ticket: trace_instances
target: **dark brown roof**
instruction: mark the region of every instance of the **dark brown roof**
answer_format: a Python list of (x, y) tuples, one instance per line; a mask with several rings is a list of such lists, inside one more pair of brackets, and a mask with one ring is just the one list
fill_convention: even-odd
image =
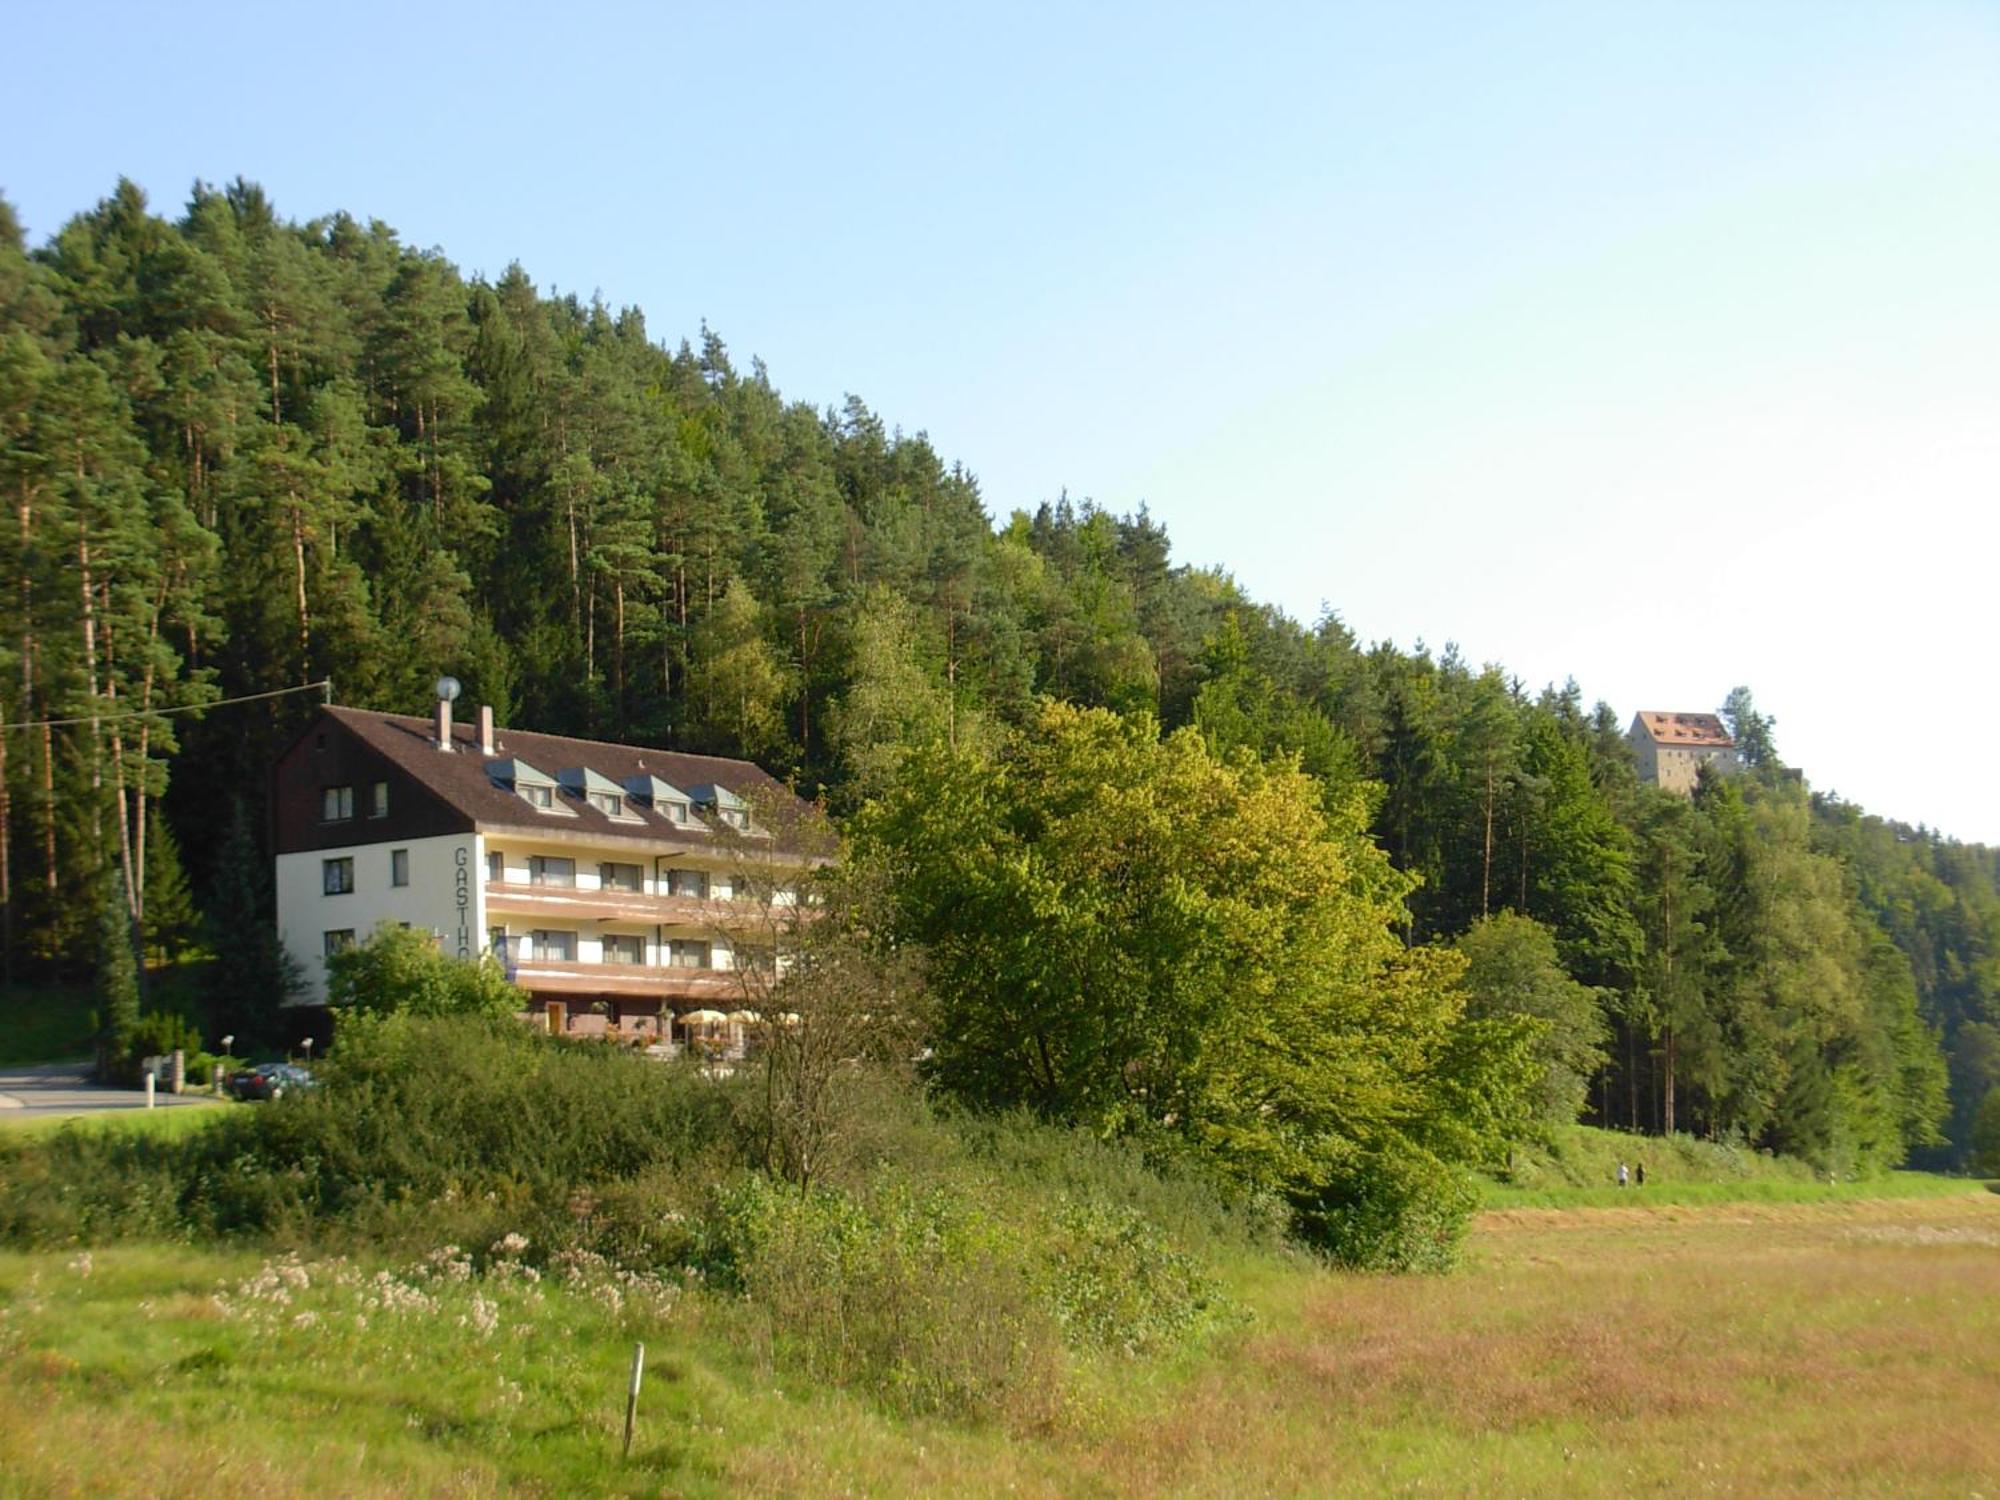
[(495, 730), (495, 756), (481, 754), (476, 723), (458, 722), (453, 725), (453, 753), (436, 748), (432, 722), (423, 718), (329, 706), (323, 712), (479, 826), (516, 828), (559, 837), (565, 831), (603, 836), (686, 842), (711, 836), (700, 820), (675, 825), (649, 807), (627, 801), (642, 822), (617, 821), (582, 799), (558, 794), (558, 805), (574, 817), (561, 817), (539, 812), (488, 774), (489, 762), (520, 759), (551, 777), (581, 766), (621, 783), (632, 777), (651, 774), (687, 794), (704, 785), (719, 785), (750, 801), (761, 824), (785, 824), (809, 811), (809, 806), (763, 769), (748, 761), (565, 737), (503, 727)]
[(1713, 714), (1639, 711), (1635, 723), (1660, 744), (1733, 747), (1733, 740), (1719, 717)]

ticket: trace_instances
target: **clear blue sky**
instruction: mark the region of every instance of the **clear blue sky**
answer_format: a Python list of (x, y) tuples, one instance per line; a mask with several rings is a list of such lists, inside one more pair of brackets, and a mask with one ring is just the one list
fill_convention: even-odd
[(2000, 4), (1813, 3), (1307, 6), (683, 7), (13, 5), (0, 183), (38, 240), (128, 175), (176, 214), (193, 179), (253, 178), (293, 217), (346, 208), (490, 276), (517, 258), (540, 283), (643, 307), (654, 335), (676, 342), (706, 318), (742, 361), (761, 354), (786, 394), (826, 406), (851, 391), (975, 470), (996, 516), (1067, 490), (1122, 510), (1147, 501), (1187, 562), (1226, 565), (1252, 593), (1309, 619), (1328, 603), (1365, 639), (1448, 641), (1537, 685), (1569, 675), (1619, 708), (1711, 709), (1735, 682), (1752, 685), (1788, 761), (1871, 810), (2000, 844), (2000, 693), (1993, 684), (2000, 486)]

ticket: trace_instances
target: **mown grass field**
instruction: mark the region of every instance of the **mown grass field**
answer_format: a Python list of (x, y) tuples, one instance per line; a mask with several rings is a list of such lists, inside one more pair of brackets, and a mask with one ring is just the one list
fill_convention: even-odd
[[(262, 1257), (156, 1246), (0, 1256), (0, 1493), (10, 1495), (765, 1494), (1151, 1495), (1508, 1494), (1964, 1495), (1995, 1492), (2000, 1440), (2000, 1195), (1952, 1183), (1930, 1196), (1499, 1209), (1481, 1215), (1463, 1272), (1435, 1278), (1346, 1277), (1266, 1258), (1231, 1265), (1232, 1292), (1256, 1314), (1247, 1326), (1163, 1361), (1107, 1355), (1075, 1373), (1075, 1400), (1054, 1421), (970, 1425), (893, 1418), (868, 1400), (779, 1379), (728, 1302), (584, 1268), (575, 1281), (325, 1261), (266, 1267)], [(634, 1339), (646, 1340), (650, 1372), (631, 1462), (618, 1459), (624, 1375)]]
[(14, 1111), (0, 1112), (0, 1141), (26, 1140), (68, 1129), (90, 1132), (113, 1133), (168, 1139), (181, 1137), (212, 1124), (226, 1111), (239, 1106), (229, 1100), (205, 1099), (198, 1103), (144, 1108), (85, 1111), (68, 1114)]

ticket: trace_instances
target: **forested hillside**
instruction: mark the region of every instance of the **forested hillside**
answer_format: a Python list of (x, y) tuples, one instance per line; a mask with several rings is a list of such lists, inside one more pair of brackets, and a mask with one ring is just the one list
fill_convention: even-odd
[(504, 724), (756, 757), (844, 814), (895, 786), (905, 752), (939, 742), (975, 750), (1031, 722), (1045, 696), (1199, 728), (1211, 748), (1299, 758), (1333, 809), (1363, 797), (1376, 843), (1419, 882), (1407, 905), (1404, 941), (1468, 943), (1476, 1009), (1526, 1009), (1550, 1022), (1552, 1099), (1601, 1123), (1739, 1137), (1850, 1168), (1963, 1149), (1977, 1103), (2000, 1081), (2000, 857), (1814, 800), (1785, 770), (1747, 692), (1728, 705), (1753, 770), (1683, 802), (1639, 786), (1623, 741), (1623, 712), (1423, 649), (1364, 643), (1335, 615), (1304, 624), (1245, 596), (1226, 573), (1176, 564), (1161, 525), (1058, 498), (996, 518), (971, 473), (851, 397), (836, 411), (786, 401), (760, 362), (739, 371), (718, 335), (656, 343), (638, 311), (542, 294), (519, 266), (489, 284), (346, 213), (296, 224), (243, 182), (196, 190), (178, 218), (157, 216), (129, 183), (33, 251), (0, 203), (1, 713), (0, 806), (0, 904), (9, 973), (26, 978), (88, 966), (106, 871), (156, 953), (190, 941), (189, 881), (214, 919), (238, 921), (256, 894), (219, 833), (256, 827), (269, 759), (320, 697), (310, 692), (176, 718), (156, 711), (329, 680), (335, 702), (423, 713), (433, 678), (449, 670)]

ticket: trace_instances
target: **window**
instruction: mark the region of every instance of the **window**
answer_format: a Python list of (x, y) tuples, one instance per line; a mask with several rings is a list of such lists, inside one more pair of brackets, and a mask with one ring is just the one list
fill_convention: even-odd
[(323, 935), (323, 956), (330, 957), (337, 953), (352, 949), (355, 945), (355, 933), (353, 929), (327, 930)]
[(669, 800), (658, 804), (658, 809), (667, 820), (673, 823), (684, 825), (688, 823), (690, 814), (688, 803), (676, 800)]
[(576, 954), (576, 933), (572, 931), (535, 930), (532, 935), (534, 956), (539, 960), (554, 962), (573, 962)]
[(389, 789), (387, 781), (378, 781), (372, 784), (370, 818), (383, 818), (387, 816), (389, 808)]
[(498, 851), (492, 851), (487, 854), (487, 880), (491, 883), (502, 883), (506, 880), (503, 854)]
[(323, 800), (322, 821), (329, 822), (347, 821), (353, 819), (353, 786), (333, 786), (323, 789)]
[(710, 946), (706, 941), (674, 939), (671, 943), (670, 962), (672, 966), (705, 969), (710, 967)]
[(606, 890), (638, 893), (643, 890), (643, 872), (640, 865), (633, 863), (607, 863), (599, 864), (600, 887)]
[(671, 869), (667, 872), (668, 893), (674, 896), (706, 899), (708, 895), (708, 879), (705, 871), (687, 869)]
[(488, 947), (490, 952), (505, 962), (508, 956), (508, 938), (506, 926), (490, 927), (488, 933)]
[(638, 935), (616, 934), (605, 934), (602, 939), (603, 948), (602, 957), (603, 962), (637, 965), (644, 963), (644, 939)]
[(323, 893), (327, 895), (349, 894), (354, 890), (354, 860), (350, 857), (323, 859)]
[(741, 809), (725, 807), (720, 809), (720, 815), (723, 821), (730, 826), (739, 830), (747, 830), (749, 826), (748, 814)]
[(575, 884), (575, 860), (570, 858), (532, 856), (529, 861), (530, 881), (531, 885), (565, 888), (573, 888)]
[(592, 806), (611, 817), (624, 817), (624, 799), (620, 794), (591, 791), (587, 793), (587, 799)]
[(518, 789), (520, 795), (532, 805), (541, 809), (552, 809), (554, 804), (553, 789), (545, 785), (531, 784), (523, 784)]
[(391, 887), (406, 887), (410, 884), (409, 863), (409, 851), (405, 849), (393, 849), (390, 854), (391, 866)]

